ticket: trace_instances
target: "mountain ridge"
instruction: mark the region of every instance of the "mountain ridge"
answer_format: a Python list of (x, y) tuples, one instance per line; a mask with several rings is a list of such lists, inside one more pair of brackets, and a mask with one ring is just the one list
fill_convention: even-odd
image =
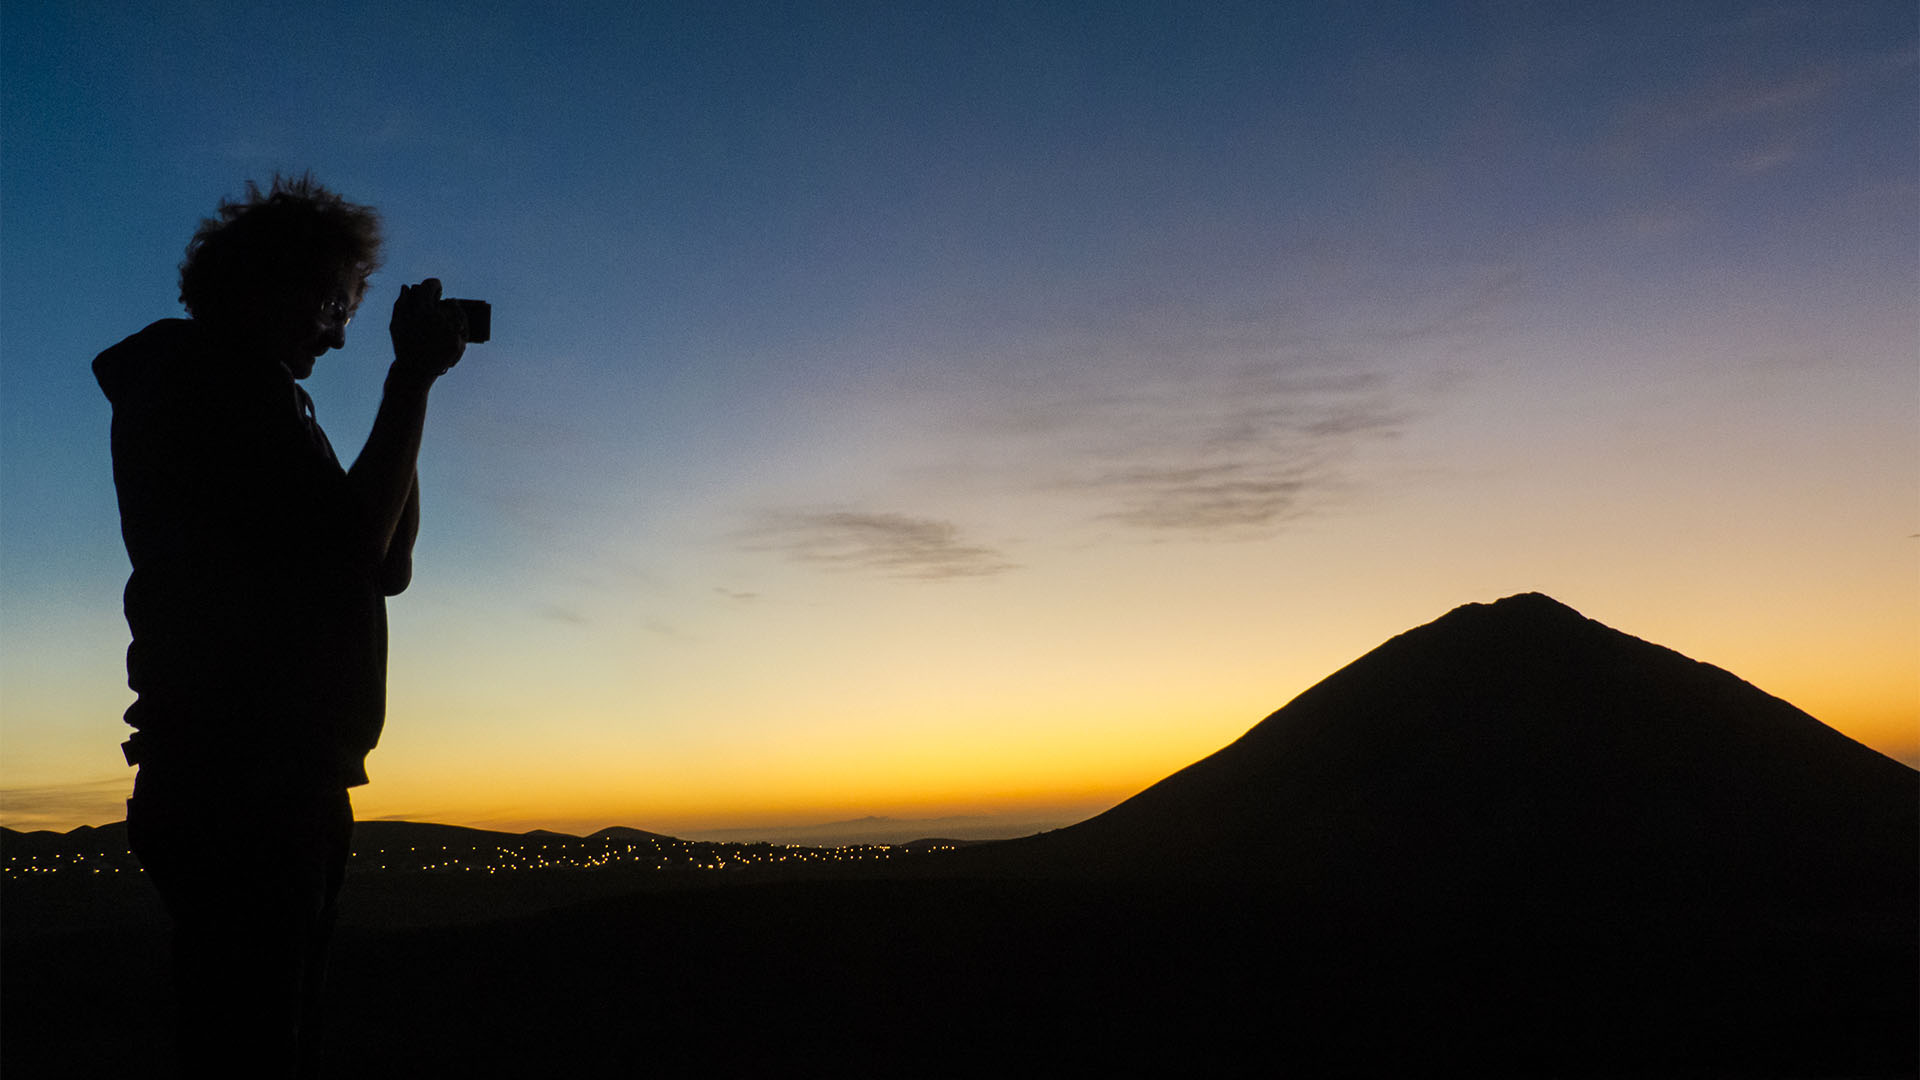
[(1506, 863), (1534, 863), (1536, 880), (1572, 893), (1599, 867), (1640, 865), (1642, 880), (1712, 878), (1783, 886), (1767, 863), (1781, 859), (1858, 877), (1877, 859), (1900, 865), (1920, 827), (1911, 814), (1920, 775), (1721, 669), (1612, 629), (1540, 593), (1526, 593), (1485, 604), (1469, 604), (1392, 638), (1315, 684), (1230, 743), (1096, 817), (1051, 833), (983, 847), (970, 858), (1008, 872), (1271, 879), (1279, 884), (1352, 893), (1385, 887), (1393, 874), (1425, 875), (1463, 893), (1502, 881)]

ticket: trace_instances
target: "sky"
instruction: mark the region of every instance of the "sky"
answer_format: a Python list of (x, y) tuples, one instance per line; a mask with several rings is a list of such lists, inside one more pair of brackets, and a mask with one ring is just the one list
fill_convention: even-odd
[(494, 305), (494, 333), (434, 390), (420, 470), (425, 510), (412, 588), (393, 600), (388, 721), (358, 816), (583, 833), (609, 825), (734, 838), (869, 816), (940, 824), (945, 835), (1028, 832), (1089, 817), (1232, 740), (1305, 688), (1388, 638), (1462, 604), (1540, 590), (1609, 625), (1727, 669), (1885, 754), (1920, 765), (1920, 38), (1912, 3), (921, 3), (153, 5), (8, 0), (0, 22), (0, 824), (60, 830), (124, 817), (125, 574), (107, 441), (110, 412), (87, 366), (98, 351), (179, 308), (176, 266), (198, 221), (249, 181), (303, 172), (382, 213), (388, 243), (360, 318), (307, 382), (332, 443), (349, 459), (371, 425), (390, 352), (380, 316), (400, 284), (430, 277)]

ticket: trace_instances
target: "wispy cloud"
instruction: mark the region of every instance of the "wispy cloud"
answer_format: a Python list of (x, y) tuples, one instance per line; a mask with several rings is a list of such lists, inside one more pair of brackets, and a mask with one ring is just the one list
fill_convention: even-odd
[(1831, 124), (1825, 117), (1871, 87), (1911, 81), (1916, 59), (1911, 51), (1863, 52), (1793, 69), (1757, 73), (1748, 69), (1711, 71), (1691, 84), (1665, 88), (1629, 106), (1619, 118), (1606, 150), (1617, 163), (1635, 169), (1644, 169), (1650, 160), (1677, 147), (1705, 148), (1722, 167), (1746, 176), (1770, 172), (1805, 158), (1805, 143)]
[(1776, 145), (1759, 147), (1732, 164), (1735, 171), (1747, 175), (1759, 175), (1789, 165), (1802, 156), (1800, 149), (1791, 143), (1783, 142)]
[(1783, 134), (1778, 124), (1798, 118), (1833, 95), (1840, 81), (1837, 71), (1810, 69), (1766, 80), (1742, 73), (1672, 90), (1632, 105), (1619, 122), (1612, 148), (1616, 154), (1633, 161), (1658, 148), (1751, 123), (1758, 123), (1753, 132), (1775, 140)]
[(557, 604), (548, 603), (536, 605), (533, 609), (535, 614), (543, 619), (578, 626), (585, 626), (591, 623), (590, 619), (575, 609)]
[[(1123, 536), (1211, 540), (1258, 539), (1305, 515), (1322, 512), (1360, 488), (1359, 449), (1400, 435), (1420, 416), (1434, 393), (1472, 364), (1472, 346), (1492, 331), (1526, 285), (1524, 270), (1504, 263), (1452, 268), (1443, 279), (1415, 271), (1389, 281), (1395, 302), (1362, 303), (1358, 291), (1317, 284), (1305, 294), (1240, 292), (1215, 302), (1145, 302), (1096, 321), (1064, 317), (1060, 326), (972, 349), (953, 342), (941, 385), (927, 385), (883, 435), (860, 439), (848, 452), (863, 455), (849, 473), (865, 486), (834, 499), (835, 511), (769, 513), (746, 539), (753, 549), (782, 551), (797, 561), (927, 579), (990, 575), (1012, 569), (1016, 558), (973, 537), (972, 521), (1014, 522), (1023, 543), (1040, 534), (1069, 546)], [(904, 497), (930, 501), (939, 518), (870, 511)], [(875, 481), (872, 447), (887, 445), (894, 475)]]
[(1397, 436), (1413, 416), (1384, 377), (1368, 373), (1314, 374), (1270, 368), (1223, 377), (1165, 381), (1102, 397), (1031, 403), (1017, 422), (1030, 432), (1043, 433), (1052, 455), (1044, 481), (1051, 491), (1076, 493), (1096, 500), (1093, 516), (1148, 530), (1225, 538), (1264, 534), (1315, 508), (1346, 485), (1346, 463), (1360, 443)]
[(787, 510), (770, 512), (745, 535), (748, 549), (780, 552), (799, 562), (915, 580), (932, 581), (987, 576), (1014, 569), (1017, 565), (995, 548), (967, 541), (953, 522), (889, 512)]
[(1113, 491), (1121, 506), (1104, 516), (1144, 528), (1207, 531), (1269, 525), (1293, 515), (1303, 494), (1313, 485), (1310, 476), (1290, 478), (1250, 469), (1247, 462), (1189, 468), (1136, 469), (1088, 479), (1083, 487)]

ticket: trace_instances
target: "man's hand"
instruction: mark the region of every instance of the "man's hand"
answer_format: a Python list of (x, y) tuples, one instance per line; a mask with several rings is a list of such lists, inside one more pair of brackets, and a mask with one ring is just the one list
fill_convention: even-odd
[(458, 304), (441, 304), (442, 285), (438, 279), (430, 278), (417, 285), (403, 286), (393, 308), (390, 329), (395, 354), (394, 373), (428, 383), (453, 367), (462, 356), (467, 340), (466, 315)]

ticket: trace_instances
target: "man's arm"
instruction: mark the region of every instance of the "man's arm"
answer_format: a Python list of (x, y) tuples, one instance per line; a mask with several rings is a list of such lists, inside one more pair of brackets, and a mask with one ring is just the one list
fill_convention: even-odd
[(381, 585), (383, 594), (389, 596), (398, 595), (409, 586), (412, 571), (411, 554), (413, 545), (418, 533), (420, 517), (420, 500), (417, 470), (410, 493), (395, 532), (389, 544), (385, 560), (381, 568)]
[(443, 308), (439, 303), (441, 286), (437, 279), (429, 279), (418, 286), (403, 286), (389, 325), (396, 357), (387, 377), (383, 399), (365, 446), (348, 473), (349, 484), (362, 508), (368, 554), (381, 569), (382, 585), (394, 593), (410, 578), (411, 547), (418, 528), (417, 460), (422, 440), (429, 391), (435, 380), (458, 361), (465, 345), (464, 319), (457, 307)]

